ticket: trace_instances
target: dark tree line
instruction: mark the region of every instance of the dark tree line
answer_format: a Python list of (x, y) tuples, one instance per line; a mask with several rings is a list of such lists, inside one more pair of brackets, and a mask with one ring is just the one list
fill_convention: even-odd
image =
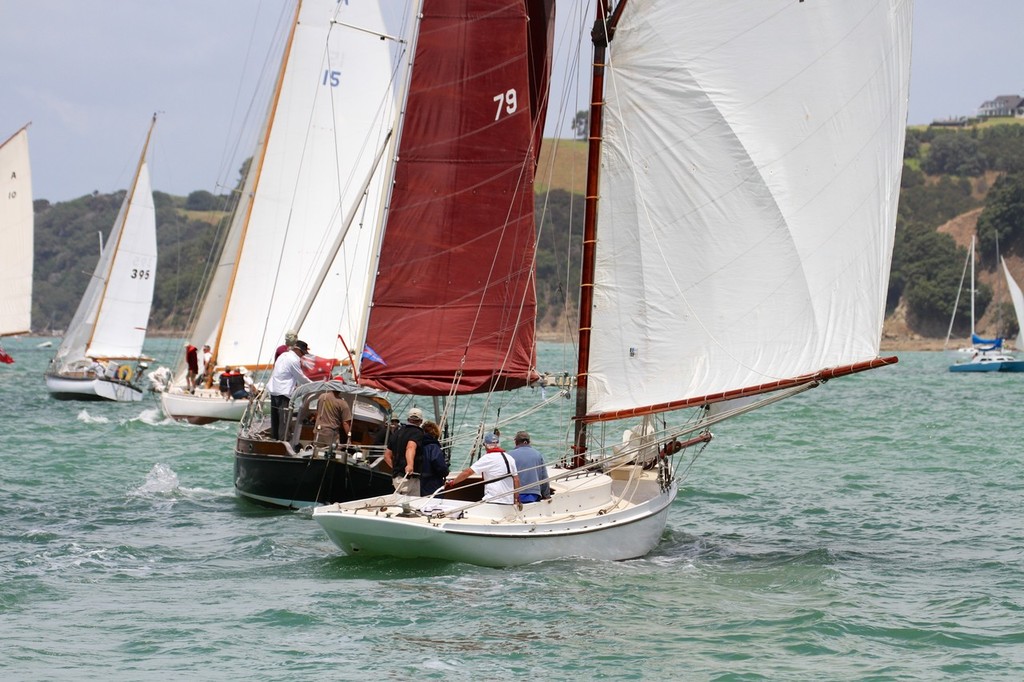
[[(950, 236), (938, 233), (935, 228), (963, 213), (983, 206), (977, 228), (979, 263), (988, 270), (997, 267), (996, 246), (1001, 254), (1024, 254), (1024, 126), (1007, 125), (978, 130), (908, 130), (894, 254), (886, 310), (891, 313), (901, 299), (906, 302), (912, 327), (925, 336), (945, 336), (967, 254)], [(99, 256), (98, 232), (107, 237), (125, 193), (95, 194), (62, 203), (36, 202), (36, 241), (33, 321), (37, 329), (66, 329)], [(227, 198), (198, 190), (183, 198), (155, 192), (159, 257), (151, 327), (163, 330), (184, 330), (223, 235), (230, 206)], [(544, 332), (566, 332), (576, 320), (583, 211), (583, 197), (559, 189), (536, 197), (538, 327)], [(962, 335), (969, 324), (969, 299), (965, 294), (959, 304), (961, 323), (954, 331)], [(993, 294), (983, 286), (976, 297), (977, 316), (982, 316)], [(999, 173), (990, 189), (980, 174), (986, 170)], [(577, 131), (584, 129), (586, 116), (577, 116)]]

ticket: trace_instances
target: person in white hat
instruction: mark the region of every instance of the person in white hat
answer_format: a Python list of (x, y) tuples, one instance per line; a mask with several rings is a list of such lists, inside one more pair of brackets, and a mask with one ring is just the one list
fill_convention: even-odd
[(420, 496), (419, 472), (416, 467), (421, 459), (420, 453), (425, 434), (422, 429), (423, 413), (420, 408), (412, 407), (407, 414), (406, 423), (399, 427), (388, 441), (384, 457), (386, 462), (392, 469), (393, 484), (396, 492), (406, 495)]

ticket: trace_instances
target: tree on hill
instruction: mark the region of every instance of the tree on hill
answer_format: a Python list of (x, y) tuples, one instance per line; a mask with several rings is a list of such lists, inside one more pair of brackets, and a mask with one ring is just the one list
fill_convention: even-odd
[(924, 171), (933, 175), (945, 174), (960, 176), (976, 176), (981, 174), (986, 168), (985, 156), (980, 151), (978, 142), (967, 135), (956, 133), (948, 133), (935, 137), (921, 165)]
[(567, 333), (574, 327), (578, 308), (578, 293), (580, 278), (580, 253), (581, 247), (584, 203), (582, 197), (560, 190), (554, 190), (545, 195), (538, 195), (535, 200), (538, 232), (536, 262), (537, 297), (538, 301), (537, 326), (540, 331), (548, 332)]
[(984, 156), (988, 169), (1011, 173), (1024, 172), (1024, 125), (998, 125), (983, 130), (978, 140), (979, 153)]
[(996, 258), (997, 246), (1005, 252), (1022, 253), (1024, 245), (1024, 173), (1003, 176), (998, 178), (989, 192), (984, 208), (978, 220), (977, 231), (979, 250), (982, 262), (991, 267), (998, 265)]
[[(957, 296), (967, 250), (957, 247), (951, 236), (937, 232), (933, 229), (916, 225), (897, 232), (898, 258), (894, 255), (893, 268), (890, 280), (889, 305), (895, 305), (894, 292), (899, 291), (906, 300), (908, 308), (908, 323), (918, 332), (931, 337), (944, 337), (956, 302), (957, 311), (955, 333), (965, 335), (970, 330), (970, 297), (962, 294), (957, 302)], [(976, 317), (981, 318), (992, 297), (991, 288), (981, 284), (975, 296)]]
[[(68, 202), (36, 202), (33, 315), (39, 326), (48, 330), (61, 330), (67, 327), (92, 274), (100, 254), (100, 234), (105, 244), (125, 195), (125, 191), (115, 193), (87, 195)], [(216, 253), (217, 225), (187, 219), (181, 211), (186, 200), (156, 191), (154, 195), (157, 227), (158, 259), (151, 327), (158, 329), (183, 329), (194, 302), (196, 292), (204, 279), (211, 253)]]

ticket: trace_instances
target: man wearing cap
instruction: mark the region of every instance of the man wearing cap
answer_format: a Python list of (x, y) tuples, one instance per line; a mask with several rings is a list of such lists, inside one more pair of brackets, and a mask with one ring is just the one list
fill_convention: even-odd
[(420, 496), (420, 481), (416, 469), (422, 444), (425, 434), (422, 429), (423, 413), (420, 408), (412, 407), (408, 413), (405, 424), (399, 427), (389, 439), (384, 461), (391, 466), (393, 482), (396, 492), (406, 495)]
[(284, 353), (276, 360), (267, 388), (271, 396), (271, 435), (274, 440), (280, 439), (281, 433), (281, 427), (285, 412), (288, 408), (291, 396), (298, 385), (310, 383), (310, 379), (303, 374), (300, 362), (300, 358), (308, 352), (308, 345), (303, 341), (297, 339), (288, 352)]
[(472, 475), (482, 476), (484, 480), (484, 502), (499, 504), (520, 504), (520, 494), (513, 492), (521, 486), (515, 460), (501, 449), (499, 435), (489, 432), (484, 438), (486, 453), (471, 465), (445, 484), (446, 489), (455, 487)]
[(515, 461), (519, 474), (520, 484), (523, 488), (520, 494), (520, 501), (525, 504), (535, 502), (550, 497), (550, 490), (546, 466), (542, 454), (531, 446), (530, 435), (525, 431), (518, 431), (514, 438), (515, 448), (509, 453)]
[(285, 335), (285, 341), (282, 345), (278, 346), (275, 352), (275, 362), (283, 354), (288, 351), (291, 346), (293, 346), (298, 339), (297, 332), (293, 330), (288, 330)]

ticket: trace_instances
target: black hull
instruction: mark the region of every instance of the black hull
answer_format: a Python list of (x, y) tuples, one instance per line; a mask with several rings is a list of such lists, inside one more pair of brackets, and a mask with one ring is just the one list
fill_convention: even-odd
[(55, 393), (51, 392), (49, 395), (54, 399), (62, 401), (74, 401), (97, 402), (111, 402), (106, 398), (96, 395), (92, 395), (77, 393)]
[(238, 494), (254, 502), (270, 507), (295, 509), (323, 504), (349, 501), (394, 493), (390, 472), (373, 470), (354, 464), (346, 464), (340, 459), (331, 459), (259, 454), (243, 454), (236, 451), (234, 462), (235, 488)]

